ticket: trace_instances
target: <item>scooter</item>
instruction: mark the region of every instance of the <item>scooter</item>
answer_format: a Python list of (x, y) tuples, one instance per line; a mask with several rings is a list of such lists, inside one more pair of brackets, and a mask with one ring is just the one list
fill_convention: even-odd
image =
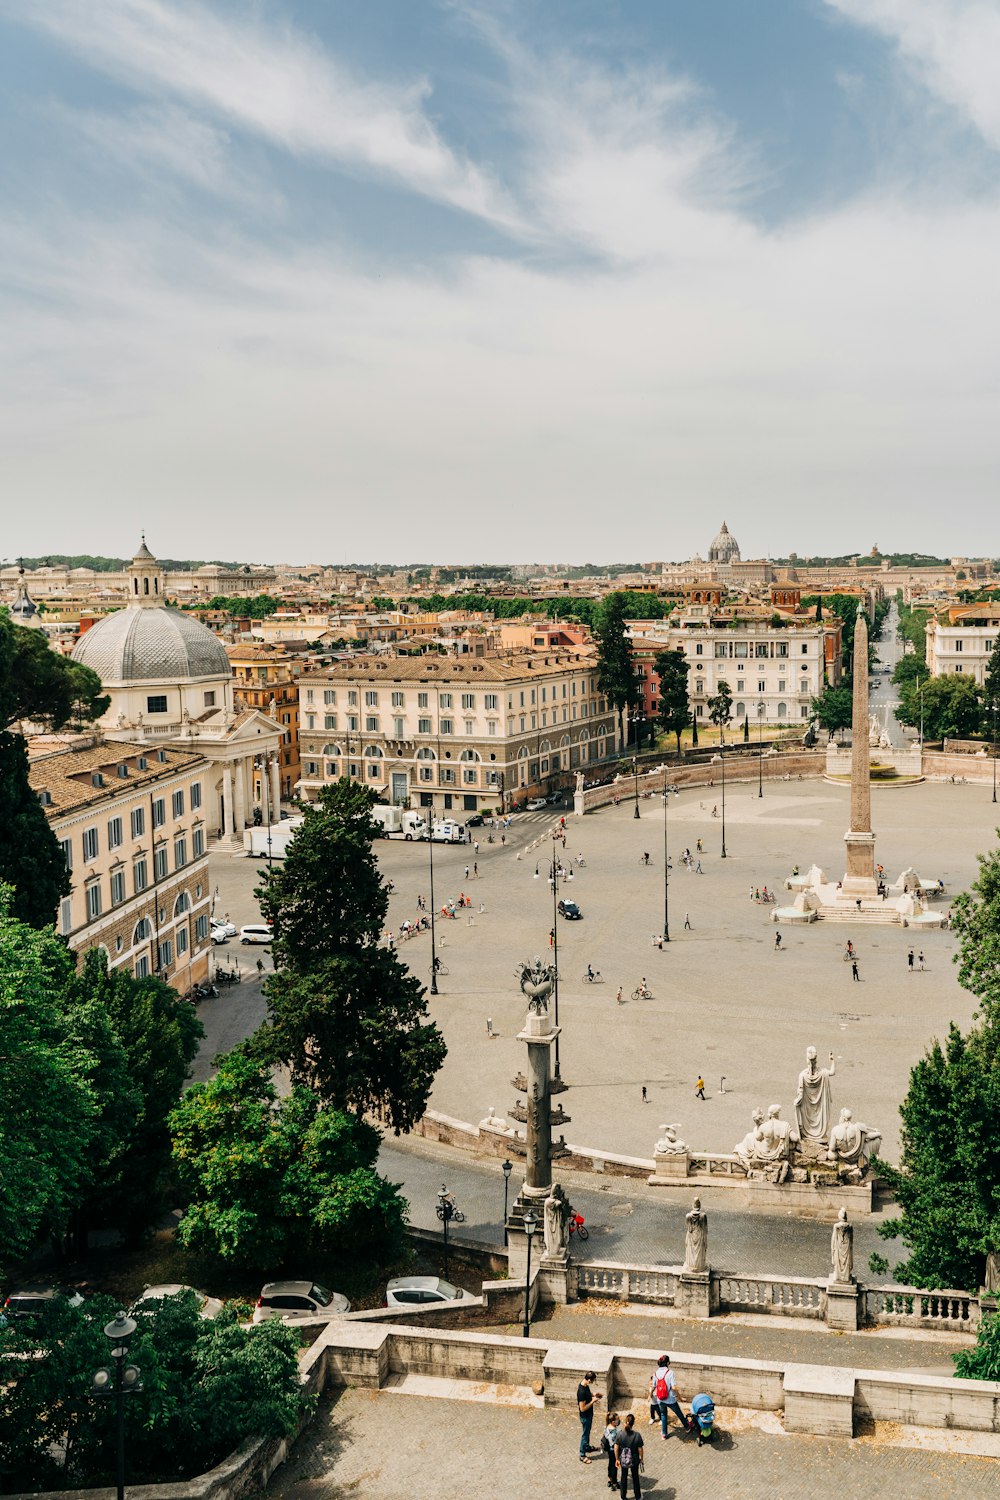
[(715, 1408), (711, 1397), (704, 1393), (700, 1393), (691, 1400), (691, 1430), (697, 1430), (699, 1447), (712, 1441), (714, 1433), (714, 1422)]

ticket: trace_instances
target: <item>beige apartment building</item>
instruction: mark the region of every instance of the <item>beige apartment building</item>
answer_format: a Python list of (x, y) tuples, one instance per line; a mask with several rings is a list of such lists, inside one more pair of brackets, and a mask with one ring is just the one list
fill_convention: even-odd
[(95, 947), (104, 949), (110, 969), (124, 967), (139, 978), (155, 973), (182, 992), (208, 975), (210, 946), (210, 896), (205, 819), (209, 765), (199, 753), (168, 747), (88, 739), (71, 749), (38, 740), (31, 745), (29, 775), (71, 871), (72, 888), (55, 915), (57, 928), (77, 955)]
[(953, 606), (943, 615), (928, 619), (925, 632), (927, 668), (931, 676), (959, 673), (969, 676), (980, 686), (984, 686), (986, 669), (995, 644), (1000, 637), (1000, 605), (984, 604)]
[(327, 782), (349, 774), (395, 805), (469, 814), (569, 784), (573, 772), (591, 769), (617, 749), (616, 716), (598, 686), (598, 666), (593, 652), (549, 651), (478, 657), (366, 657), (303, 673), (300, 682), (302, 761), (301, 795), (311, 800)]

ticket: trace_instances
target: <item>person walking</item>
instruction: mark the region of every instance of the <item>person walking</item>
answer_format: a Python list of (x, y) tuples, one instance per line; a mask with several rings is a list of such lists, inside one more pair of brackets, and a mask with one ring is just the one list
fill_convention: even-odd
[(908, 970), (911, 974), (914, 969), (914, 963), (915, 959), (914, 950), (910, 948), (907, 955), (907, 962)]
[(705, 1085), (703, 1077), (699, 1075), (696, 1082), (696, 1096), (704, 1101), (706, 1097), (704, 1091)]
[(852, 978), (854, 982), (860, 982), (857, 957), (853, 957), (851, 962), (852, 974)]
[(668, 1434), (668, 1410), (672, 1410), (680, 1423), (683, 1430), (688, 1430), (688, 1420), (681, 1409), (673, 1373), (671, 1369), (669, 1356), (661, 1354), (656, 1368), (650, 1378), (650, 1401), (655, 1400), (660, 1416), (662, 1440), (666, 1441)]
[(918, 954), (918, 963), (919, 971), (925, 971), (925, 963), (923, 951), (921, 949)]
[(780, 931), (777, 931), (775, 935), (775, 940), (774, 947), (775, 951), (779, 951), (781, 949), (782, 939)]
[(590, 1442), (595, 1404), (601, 1399), (601, 1392), (592, 1390), (590, 1382), (595, 1381), (595, 1371), (586, 1371), (577, 1391), (577, 1399), (581, 1430), (579, 1453), (580, 1462), (589, 1464), (591, 1460), (589, 1454), (597, 1450)]
[(620, 1424), (620, 1420), (616, 1412), (609, 1412), (607, 1422), (600, 1446), (607, 1458), (607, 1488), (612, 1489), (617, 1489), (617, 1478), (615, 1448)]
[(619, 1005), (624, 1004), (623, 993), (623, 987), (619, 986), (617, 993), (616, 1000)]
[(641, 1087), (641, 1099), (644, 1104), (648, 1102), (647, 1092), (647, 1088), (644, 1084)]
[(466, 864), (464, 872), (465, 876), (465, 880), (468, 881), (470, 873), (470, 868)]
[(479, 878), (478, 866), (478, 862), (475, 862), (473, 868), (473, 875), (475, 879)]
[(626, 1414), (624, 1425), (619, 1428), (615, 1445), (615, 1454), (618, 1473), (620, 1477), (620, 1487), (619, 1492), (623, 1500), (627, 1495), (629, 1473), (632, 1475), (633, 1493), (637, 1500), (641, 1500), (640, 1470), (643, 1466), (643, 1441), (641, 1433), (635, 1430), (635, 1421), (634, 1414), (630, 1412)]
[(689, 912), (685, 910), (684, 922), (683, 926), (685, 930), (693, 930)]

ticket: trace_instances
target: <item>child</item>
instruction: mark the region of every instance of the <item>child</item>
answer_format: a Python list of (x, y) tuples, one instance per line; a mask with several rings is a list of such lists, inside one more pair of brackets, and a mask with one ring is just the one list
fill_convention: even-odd
[(601, 1448), (607, 1457), (608, 1471), (608, 1489), (614, 1489), (618, 1487), (616, 1467), (615, 1448), (620, 1420), (617, 1412), (609, 1412), (608, 1416), (607, 1425), (601, 1440)]

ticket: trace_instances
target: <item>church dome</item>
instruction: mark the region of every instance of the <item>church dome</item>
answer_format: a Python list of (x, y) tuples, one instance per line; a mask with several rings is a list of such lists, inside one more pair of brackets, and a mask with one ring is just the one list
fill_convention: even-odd
[(741, 555), (739, 546), (735, 538), (729, 531), (725, 520), (719, 532), (713, 541), (709, 549), (708, 558), (710, 562), (727, 563), (741, 560)]
[(212, 632), (195, 618), (175, 609), (129, 606), (106, 617), (86, 631), (73, 650), (73, 659), (96, 672), (104, 684), (137, 681), (169, 682), (182, 679), (231, 676), (225, 648)]

